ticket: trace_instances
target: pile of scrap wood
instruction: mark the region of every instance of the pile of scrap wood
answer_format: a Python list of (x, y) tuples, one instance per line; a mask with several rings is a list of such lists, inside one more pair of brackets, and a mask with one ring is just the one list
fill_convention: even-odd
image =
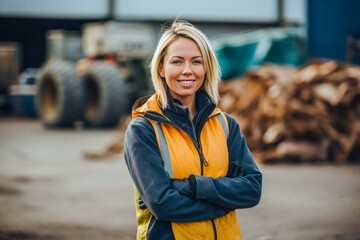
[[(263, 66), (239, 79), (221, 82), (220, 87), (221, 100), (218, 106), (224, 111), (236, 118), (246, 138), (249, 147), (257, 161), (266, 163), (277, 162), (348, 162), (360, 160), (360, 67), (343, 65), (333, 61), (313, 62), (299, 69), (286, 66), (268, 65)], [(116, 154), (122, 153), (124, 136), (130, 117), (122, 121), (120, 129), (120, 136), (112, 142), (101, 152), (84, 152), (85, 157), (91, 159), (101, 159)]]
[(343, 65), (333, 61), (313, 62), (298, 70), (294, 68), (272, 65), (264, 66), (246, 75), (240, 79), (220, 83), (220, 90), (221, 100), (219, 104), (220, 108), (237, 119), (256, 160), (269, 163), (274, 162), (344, 162), (359, 161), (360, 157), (360, 67)]

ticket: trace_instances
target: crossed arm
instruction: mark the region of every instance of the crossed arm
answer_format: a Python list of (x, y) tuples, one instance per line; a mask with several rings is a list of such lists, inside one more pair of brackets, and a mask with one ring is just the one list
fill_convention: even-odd
[(260, 198), (261, 192), (261, 174), (256, 165), (246, 145), (244, 137), (240, 131), (238, 124), (231, 117), (227, 116), (229, 124), (230, 135), (228, 139), (228, 145), (230, 161), (237, 164), (230, 164), (233, 168), (230, 167), (227, 177), (215, 178), (193, 175), (188, 179), (169, 179), (164, 169), (160, 151), (153, 128), (150, 122), (144, 118), (140, 117), (135, 118), (130, 124), (126, 133), (124, 155), (130, 174), (141, 197), (144, 203), (154, 215), (157, 219), (165, 221), (183, 222), (194, 221), (208, 220), (223, 216), (237, 208), (244, 208), (253, 206), (257, 204)]

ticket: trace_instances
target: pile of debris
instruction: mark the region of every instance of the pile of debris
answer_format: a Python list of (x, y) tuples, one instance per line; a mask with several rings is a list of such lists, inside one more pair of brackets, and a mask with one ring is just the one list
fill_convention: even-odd
[(240, 79), (220, 83), (220, 90), (221, 100), (219, 104), (221, 109), (236, 118), (247, 140), (248, 145), (257, 161), (269, 163), (274, 162), (335, 162), (339, 163), (356, 161), (360, 160), (360, 67), (343, 65), (333, 61), (313, 62), (298, 70), (290, 67), (271, 65), (264, 66), (248, 74)]
[[(219, 106), (222, 110), (236, 118), (246, 138), (249, 147), (257, 161), (266, 163), (277, 162), (335, 162), (339, 163), (360, 161), (360, 67), (344, 65), (333, 61), (313, 62), (300, 69), (287, 66), (267, 65), (248, 73), (244, 77), (230, 81), (223, 81), (220, 85), (221, 100)], [(103, 152), (85, 152), (84, 157), (91, 159), (101, 159), (116, 154), (122, 153), (124, 136), (130, 117), (126, 117), (121, 124), (119, 138), (109, 144)]]

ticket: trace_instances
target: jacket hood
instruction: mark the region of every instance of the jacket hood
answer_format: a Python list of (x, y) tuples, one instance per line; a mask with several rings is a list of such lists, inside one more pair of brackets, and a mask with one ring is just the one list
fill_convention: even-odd
[(159, 97), (157, 93), (153, 94), (155, 95), (149, 96), (148, 96), (138, 99), (133, 106), (132, 111), (132, 118), (134, 118), (137, 116), (142, 115), (142, 116), (146, 113), (144, 112), (150, 111), (158, 113), (162, 115), (163, 115), (160, 105), (160, 101)]

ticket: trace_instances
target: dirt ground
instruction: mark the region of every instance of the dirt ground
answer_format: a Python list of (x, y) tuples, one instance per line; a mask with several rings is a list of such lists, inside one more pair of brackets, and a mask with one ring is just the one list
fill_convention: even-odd
[[(105, 160), (89, 161), (82, 157), (82, 150), (100, 150), (117, 137), (117, 130), (96, 130), (78, 129), (56, 130), (43, 128), (39, 122), (30, 118), (0, 118), (0, 240), (11, 239), (48, 240), (69, 239), (74, 240), (86, 239), (90, 240), (135, 239), (136, 225), (135, 211), (133, 199), (133, 185), (122, 156), (118, 155)], [(360, 239), (360, 165), (259, 165), (263, 173), (263, 194), (260, 204), (254, 208), (237, 211), (240, 226), (244, 240), (258, 240), (335, 239)]]

